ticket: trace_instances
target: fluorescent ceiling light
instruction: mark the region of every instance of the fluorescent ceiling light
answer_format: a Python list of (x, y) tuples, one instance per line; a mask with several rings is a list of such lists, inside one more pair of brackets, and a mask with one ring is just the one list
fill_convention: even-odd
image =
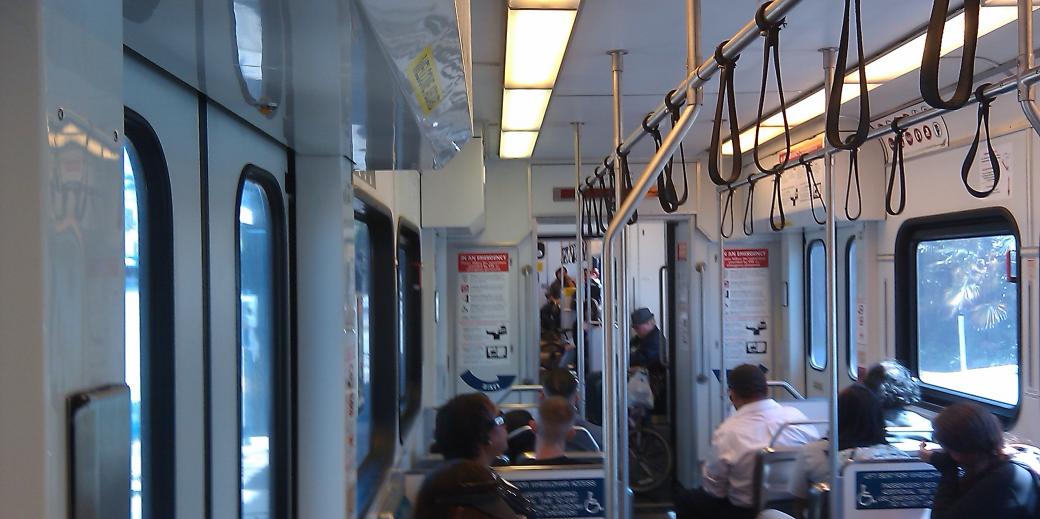
[[(865, 65), (869, 91), (880, 85), (918, 69), (921, 64), (926, 36), (922, 33)], [(825, 113), (825, 91), (821, 89), (788, 108), (788, 121), (792, 128)], [(991, 7), (980, 9), (979, 38), (1017, 20), (1017, 7)], [(947, 21), (939, 54), (944, 56), (963, 47), (964, 16), (962, 12)], [(770, 138), (782, 135), (783, 116), (778, 112), (765, 119), (759, 140), (764, 143)], [(740, 134), (743, 152), (750, 150), (754, 142), (754, 126)], [(844, 103), (859, 97), (859, 87), (845, 87), (840, 101)], [(858, 85), (858, 71), (845, 76), (845, 84)], [(722, 146), (722, 154), (733, 155), (732, 142), (726, 141)]]
[(504, 159), (519, 159), (531, 157), (538, 137), (538, 131), (502, 131), (500, 137), (500, 143), (499, 156)]
[(502, 116), (501, 124), (504, 131), (537, 131), (541, 126), (552, 91), (548, 89), (506, 89), (503, 93)]
[(509, 10), (506, 43), (505, 72), (504, 88), (551, 89), (555, 83), (569, 39), (576, 15), (575, 10)]
[(564, 9), (577, 10), (581, 0), (508, 0), (508, 7), (511, 9)]

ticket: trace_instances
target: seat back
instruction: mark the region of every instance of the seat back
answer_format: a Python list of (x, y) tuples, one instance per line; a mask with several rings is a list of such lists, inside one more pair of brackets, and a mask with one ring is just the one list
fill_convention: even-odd
[(612, 517), (606, 509), (604, 475), (603, 465), (562, 465), (560, 466), (519, 466), (494, 468), (499, 475), (520, 489), (533, 506), (534, 512), (528, 519), (543, 519), (569, 517), (594, 519)]
[(847, 519), (921, 519), (930, 517), (933, 498), (939, 482), (939, 473), (929, 464), (916, 461), (869, 460), (849, 463), (843, 469), (839, 483), (841, 488), (843, 517)]
[[(827, 399), (814, 397), (802, 400), (785, 400), (780, 402), (783, 406), (797, 409), (803, 413), (809, 421), (819, 421), (824, 422), (830, 420), (829, 409), (829, 403)], [(816, 425), (821, 435), (826, 435), (828, 431), (827, 425)]]
[(765, 449), (756, 454), (755, 467), (753, 478), (753, 498), (752, 503), (755, 510), (759, 511), (769, 508), (783, 511), (799, 517), (806, 506), (804, 500), (792, 490), (794, 485), (802, 484), (797, 479), (805, 479), (804, 475), (798, 473), (798, 461), (801, 454), (801, 449)]

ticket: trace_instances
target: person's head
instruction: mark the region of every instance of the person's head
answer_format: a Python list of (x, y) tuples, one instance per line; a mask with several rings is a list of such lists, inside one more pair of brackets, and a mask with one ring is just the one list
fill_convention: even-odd
[(544, 398), (554, 397), (561, 397), (572, 403), (572, 405), (576, 404), (578, 383), (577, 376), (573, 374), (570, 370), (563, 368), (554, 368), (547, 372), (543, 381), (542, 388), (542, 394)]
[(561, 266), (556, 270), (555, 275), (555, 276), (557, 280), (562, 280), (566, 278), (568, 273), (567, 269), (565, 267)]
[(882, 409), (879, 400), (873, 391), (861, 384), (855, 384), (846, 388), (839, 393), (837, 402), (838, 410), (838, 448), (841, 450), (858, 447), (866, 447), (887, 443), (885, 424)]
[(547, 298), (550, 302), (554, 302), (558, 304), (562, 298), (562, 287), (558, 286), (553, 286), (547, 293)]
[(969, 403), (957, 403), (947, 407), (933, 419), (933, 437), (953, 459), (964, 468), (974, 465), (1003, 458), (1004, 439), (1001, 425), (993, 415), (977, 404)]
[(437, 411), (434, 436), (440, 451), (446, 459), (455, 459), (459, 458), (489, 462), (504, 453), (507, 447), (507, 435), (502, 415), (488, 397), (481, 393), (458, 395), (446, 403)]
[(598, 279), (600, 275), (600, 273), (598, 268), (592, 267), (594, 268), (590, 269), (589, 274), (593, 279)]
[(412, 517), (416, 519), (515, 519), (517, 514), (504, 497), (509, 495), (507, 485), (494, 475), (490, 468), (470, 460), (452, 460), (439, 467), (425, 479), (419, 491)]
[(894, 360), (885, 360), (869, 368), (863, 383), (876, 393), (884, 410), (899, 409), (919, 403), (921, 399), (920, 386), (906, 367)]
[(562, 451), (566, 443), (574, 434), (574, 425), (576, 417), (576, 411), (571, 401), (559, 396), (552, 396), (541, 400), (538, 409), (538, 419), (531, 424), (540, 445), (554, 447)]
[(729, 397), (735, 408), (739, 409), (744, 405), (768, 398), (768, 385), (765, 375), (759, 367), (749, 364), (742, 364), (727, 372), (727, 383), (729, 391)]
[(645, 337), (653, 331), (656, 327), (654, 316), (650, 310), (646, 307), (635, 310), (630, 316), (631, 326), (634, 332), (641, 338)]

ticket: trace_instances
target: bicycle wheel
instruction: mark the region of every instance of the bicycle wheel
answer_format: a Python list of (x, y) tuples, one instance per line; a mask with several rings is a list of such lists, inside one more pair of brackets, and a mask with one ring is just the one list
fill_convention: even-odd
[(631, 431), (629, 435), (629, 484), (634, 493), (644, 493), (654, 490), (669, 480), (673, 466), (673, 456), (671, 446), (664, 436), (657, 431), (649, 428), (638, 428)]

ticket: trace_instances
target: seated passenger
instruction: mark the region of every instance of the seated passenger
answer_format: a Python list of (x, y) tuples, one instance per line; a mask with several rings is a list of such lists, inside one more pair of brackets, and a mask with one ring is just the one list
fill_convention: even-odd
[(484, 393), (472, 393), (456, 396), (450, 400), (437, 411), (434, 434), (437, 449), (447, 460), (464, 459), (475, 461), (484, 466), (491, 466), (507, 449), (507, 439), (504, 416)]
[[(535, 418), (526, 410), (515, 410), (506, 413), (505, 418), (508, 435), (508, 448), (506, 454), (514, 461), (521, 453), (533, 451), (535, 447), (535, 435), (528, 425)], [(557, 368), (547, 372), (544, 379), (540, 400), (554, 395), (570, 401), (572, 406), (577, 406), (579, 396), (577, 392), (578, 384), (577, 378), (569, 369)], [(600, 428), (577, 416), (575, 423), (575, 434), (567, 442), (566, 451), (589, 452), (601, 451), (599, 442)]]
[[(703, 469), (703, 487), (693, 491), (681, 490), (676, 496), (676, 511), (678, 519), (711, 518), (753, 518), (756, 512), (752, 510), (753, 478), (756, 453), (766, 447), (785, 423), (807, 421), (806, 415), (796, 409), (782, 406), (768, 396), (768, 386), (765, 376), (758, 367), (743, 363), (728, 373), (729, 397), (737, 411), (722, 423), (714, 433), (710, 457)], [(775, 442), (775, 446), (788, 447), (803, 445), (820, 438), (816, 427), (810, 426), (785, 426)]]
[[(887, 443), (885, 425), (880, 402), (876, 395), (864, 385), (855, 384), (842, 390), (838, 397), (838, 436), (839, 462), (842, 466), (852, 461), (893, 458), (908, 458), (908, 454)], [(830, 476), (830, 466), (829, 457), (830, 441), (826, 439), (806, 445), (800, 464), (799, 474), (803, 472), (809, 484), (828, 481)], [(808, 485), (801, 485), (795, 489), (795, 495), (803, 496)]]
[(458, 459), (447, 462), (432, 473), (425, 479), (419, 491), (412, 516), (413, 519), (484, 519), (491, 517), (498, 519), (512, 519), (525, 517), (531, 506), (515, 487), (500, 478), (486, 466), (470, 460)]
[[(918, 404), (921, 399), (919, 384), (908, 370), (895, 360), (886, 360), (871, 367), (868, 371), (863, 383), (877, 394), (884, 414), (886, 427), (906, 427), (927, 431), (931, 429), (931, 421), (905, 407)], [(931, 441), (931, 435), (925, 432), (890, 432), (887, 439), (892, 443), (909, 440), (920, 441)]]
[(1006, 519), (1018, 519), (1035, 518), (1040, 511), (1040, 496), (1037, 487), (1036, 475), (1023, 465), (1011, 461), (1005, 453), (1002, 428), (994, 416), (976, 404), (958, 403), (948, 407), (933, 420), (934, 437), (944, 451), (929, 451), (922, 448), (920, 458), (934, 466), (942, 475), (935, 495), (931, 517), (935, 519), (963, 519), (988, 517)]
[(538, 409), (539, 419), (531, 421), (530, 426), (534, 432), (536, 439), (534, 454), (533, 458), (521, 459), (517, 461), (517, 465), (563, 465), (580, 464), (586, 461), (567, 458), (566, 453), (567, 441), (574, 436), (574, 426), (576, 414), (574, 406), (567, 400), (558, 396), (552, 396), (542, 400)]

